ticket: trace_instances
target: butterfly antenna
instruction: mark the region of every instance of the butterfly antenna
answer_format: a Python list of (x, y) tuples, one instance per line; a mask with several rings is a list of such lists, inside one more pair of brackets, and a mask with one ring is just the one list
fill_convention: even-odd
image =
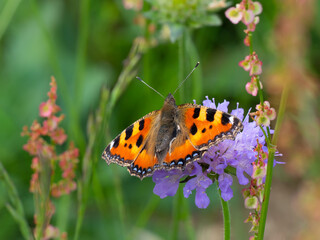
[(190, 73), (188, 74), (186, 78), (182, 81), (174, 92), (173, 95), (175, 94), (178, 89), (180, 89), (180, 88), (182, 85), (190, 76), (198, 66), (199, 66), (200, 62), (197, 62), (197, 63)]
[(160, 93), (152, 87), (145, 82), (139, 77), (137, 76), (136, 78), (141, 81), (141, 82), (147, 86), (159, 95), (164, 99), (166, 98)]

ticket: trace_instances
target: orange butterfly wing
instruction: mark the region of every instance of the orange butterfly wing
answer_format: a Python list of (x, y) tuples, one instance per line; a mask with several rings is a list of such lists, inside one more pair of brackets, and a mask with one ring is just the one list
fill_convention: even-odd
[(237, 134), (242, 130), (243, 126), (239, 119), (227, 113), (214, 109), (194, 104), (185, 104), (178, 106), (181, 112), (182, 117), (181, 136), (182, 140), (179, 141), (177, 135), (177, 144), (172, 148), (171, 153), (168, 153), (163, 163), (170, 168), (178, 168), (183, 167), (189, 163), (199, 159), (206, 152), (209, 147), (217, 144), (226, 139), (234, 139)]
[(151, 129), (158, 115), (159, 111), (155, 111), (148, 114), (135, 122), (127, 128), (112, 141), (105, 149), (102, 155), (102, 158), (105, 159), (108, 164), (112, 163), (116, 163), (121, 166), (130, 166), (137, 158), (141, 153), (144, 158), (147, 165), (148, 160), (142, 150), (145, 146), (146, 142), (150, 135)]
[(185, 119), (185, 124), (189, 132), (189, 138), (193, 145), (197, 147), (200, 150), (205, 150), (212, 146), (217, 144), (222, 141), (226, 139), (234, 139), (235, 137), (243, 128), (242, 122), (236, 117), (230, 114), (214, 109), (198, 105), (192, 104), (186, 104), (179, 106), (184, 113)]

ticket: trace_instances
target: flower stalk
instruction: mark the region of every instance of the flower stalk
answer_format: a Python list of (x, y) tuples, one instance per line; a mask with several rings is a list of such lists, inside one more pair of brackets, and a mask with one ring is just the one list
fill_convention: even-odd
[[(280, 128), (282, 124), (286, 106), (288, 97), (289, 90), (289, 86), (288, 83), (286, 83), (281, 95), (280, 106), (278, 112), (278, 117), (276, 123), (275, 130), (273, 136), (271, 145), (269, 149), (268, 166), (273, 166), (274, 162), (275, 148), (279, 136)], [(264, 234), (266, 221), (268, 210), (270, 195), (271, 189), (272, 177), (273, 167), (267, 167), (267, 170), (265, 183), (264, 200), (262, 205), (260, 221), (258, 235), (258, 240), (263, 240), (264, 238)]]
[[(248, 209), (253, 209), (255, 212), (251, 212), (246, 222), (251, 222), (252, 226), (251, 230), (261, 240), (263, 239), (270, 195), (273, 168), (274, 164), (274, 159), (276, 152), (276, 145), (280, 126), (283, 117), (287, 95), (286, 88), (283, 92), (280, 105), (279, 114), (276, 125), (276, 130), (271, 138), (270, 121), (276, 119), (276, 113), (274, 108), (270, 107), (270, 103), (268, 101), (264, 101), (262, 87), (259, 76), (262, 72), (262, 64), (253, 48), (252, 39), (252, 35), (255, 30), (256, 24), (260, 21), (258, 16), (262, 11), (262, 6), (259, 2), (255, 2), (251, 0), (243, 0), (234, 7), (229, 8), (226, 12), (226, 17), (235, 24), (241, 21), (248, 27), (245, 31), (246, 35), (244, 42), (245, 45), (249, 47), (250, 55), (238, 64), (246, 70), (250, 72), (251, 81), (246, 84), (246, 91), (253, 96), (259, 94), (260, 104), (256, 106), (256, 112), (250, 114), (260, 127), (264, 135), (268, 150), (266, 154), (262, 148), (263, 147), (256, 148), (257, 153), (257, 159), (254, 163), (255, 170), (249, 188), (243, 190), (243, 194), (245, 198), (245, 204)], [(262, 183), (262, 178), (266, 176), (265, 184)]]
[(222, 198), (221, 194), (221, 190), (219, 188), (219, 192), (221, 204), (223, 212), (224, 230), (224, 240), (230, 240), (231, 238), (231, 222), (229, 206), (228, 201), (226, 201)]
[(70, 142), (68, 148), (63, 152), (58, 152), (58, 146), (64, 144), (67, 139), (67, 135), (64, 130), (59, 126), (60, 122), (64, 119), (64, 115), (57, 115), (61, 108), (56, 104), (57, 96), (57, 85), (55, 78), (51, 77), (51, 88), (48, 94), (49, 99), (39, 105), (39, 114), (43, 121), (39, 123), (36, 119), (29, 129), (27, 126), (23, 127), (22, 136), (28, 136), (28, 141), (22, 148), (33, 157), (31, 166), (33, 173), (30, 183), (30, 191), (34, 193), (35, 215), (34, 214), (35, 228), (34, 234), (36, 239), (45, 239), (58, 238), (65, 239), (68, 234), (64, 232), (60, 233), (60, 229), (49, 224), (55, 212), (55, 208), (51, 199), (60, 197), (63, 195), (68, 195), (76, 189), (77, 185), (75, 181), (75, 171), (78, 161), (79, 150)]

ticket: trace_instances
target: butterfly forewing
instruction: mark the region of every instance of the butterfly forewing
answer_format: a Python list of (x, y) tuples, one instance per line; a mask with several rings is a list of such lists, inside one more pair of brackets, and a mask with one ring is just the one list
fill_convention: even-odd
[(154, 111), (135, 122), (127, 128), (112, 141), (105, 149), (102, 156), (108, 164), (112, 163), (116, 163), (122, 166), (130, 166), (132, 162), (136, 159), (145, 145), (146, 141), (150, 135), (152, 125), (155, 120), (158, 111)]
[(197, 149), (201, 150), (205, 150), (210, 146), (215, 145), (222, 141), (226, 139), (234, 139), (237, 134), (242, 128), (242, 124), (240, 120), (234, 116), (224, 112), (214, 109), (198, 105), (192, 104), (185, 104), (178, 107), (182, 110), (185, 120), (185, 125), (189, 132), (189, 138), (192, 143)]

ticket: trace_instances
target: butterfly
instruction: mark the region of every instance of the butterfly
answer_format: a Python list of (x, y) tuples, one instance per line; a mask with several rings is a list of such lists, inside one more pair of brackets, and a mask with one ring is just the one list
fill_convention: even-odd
[(184, 169), (189, 164), (200, 159), (207, 151), (212, 146), (217, 144), (226, 139), (235, 139), (236, 136), (243, 128), (242, 122), (236, 117), (225, 112), (195, 104), (184, 104), (177, 106), (173, 95), (169, 94), (165, 99), (163, 107), (159, 110), (150, 113), (138, 120), (128, 127), (113, 140), (104, 150), (102, 157), (108, 164), (113, 163), (126, 167), (132, 176), (136, 176), (142, 179), (153, 174), (155, 170), (164, 169)]

